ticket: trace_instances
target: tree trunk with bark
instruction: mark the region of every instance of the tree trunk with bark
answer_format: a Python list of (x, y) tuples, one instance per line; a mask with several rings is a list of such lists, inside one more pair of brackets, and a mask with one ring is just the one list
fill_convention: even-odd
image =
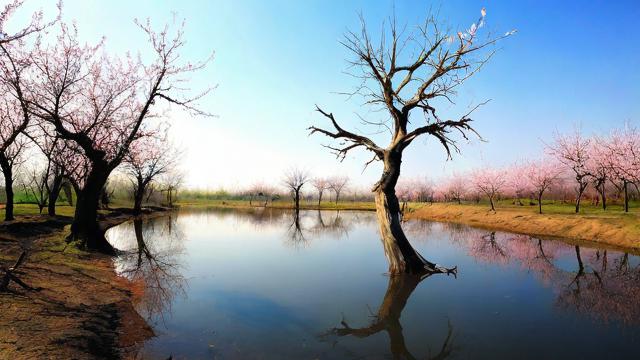
[[(359, 338), (366, 338), (384, 331), (388, 334), (390, 345), (390, 350), (394, 359), (417, 359), (409, 350), (406, 344), (402, 326), (400, 322), (402, 313), (412, 293), (418, 285), (424, 278), (419, 276), (403, 274), (391, 276), (389, 279), (388, 287), (377, 313), (369, 326), (360, 328), (352, 328), (343, 319), (341, 328), (335, 328), (332, 332), (339, 336), (353, 336)], [(453, 350), (453, 334), (451, 325), (449, 323), (449, 328), (444, 342), (440, 349), (440, 352), (432, 356), (427, 357), (427, 359), (447, 359)]]
[(427, 272), (445, 272), (441, 268), (423, 258), (410, 244), (401, 227), (400, 209), (399, 202), (395, 193), (395, 187), (400, 174), (401, 152), (385, 152), (384, 161), (384, 169), (382, 177), (373, 189), (376, 207), (376, 212), (385, 255), (388, 261), (390, 274), (400, 274), (404, 273), (415, 274), (423, 274)]
[(134, 214), (140, 214), (142, 210), (142, 204), (144, 195), (143, 191), (137, 190), (136, 191), (134, 195), (134, 205), (133, 210)]
[(626, 180), (623, 182), (624, 200), (624, 212), (628, 212), (629, 210), (629, 206), (628, 187), (628, 183)]
[(538, 195), (539, 214), (542, 214), (542, 197), (543, 193), (541, 192), (539, 192)]
[(14, 203), (13, 180), (13, 172), (12, 166), (9, 160), (3, 152), (0, 152), (0, 167), (2, 171), (4, 179), (5, 187), (6, 198), (5, 213), (5, 221), (10, 221), (14, 220)]
[(606, 189), (605, 182), (603, 181), (600, 188), (600, 193), (602, 201), (602, 204), (603, 210), (607, 211), (606, 210)]
[(142, 204), (146, 190), (148, 184), (140, 177), (136, 178), (137, 183), (134, 189), (134, 205), (133, 210), (134, 214), (140, 214), (142, 210)]
[(299, 202), (300, 204), (300, 190), (302, 186), (301, 184), (300, 187), (296, 188), (294, 188), (294, 196), (295, 210), (296, 214), (299, 214), (300, 207)]
[(110, 172), (105, 165), (94, 163), (91, 172), (87, 178), (83, 188), (79, 191), (77, 199), (74, 220), (71, 227), (72, 235), (71, 233), (72, 240), (76, 240), (80, 242), (80, 247), (109, 254), (115, 254), (115, 250), (109, 243), (100, 230), (97, 218), (100, 196), (109, 176)]
[(64, 191), (67, 202), (69, 206), (73, 206), (73, 196), (72, 187), (74, 188), (75, 193), (77, 194), (78, 192), (75, 187), (74, 185), (73, 187), (69, 180), (64, 180), (62, 186), (62, 191)]
[(583, 194), (586, 188), (587, 184), (583, 184), (583, 183), (579, 181), (577, 192), (575, 208), (575, 213), (579, 213), (581, 200)]
[(575, 247), (575, 251), (578, 264), (579, 268), (578, 273), (578, 275), (580, 275), (584, 273), (584, 265), (581, 256), (580, 247), (576, 245)]
[(59, 174), (55, 174), (52, 182), (50, 190), (48, 196), (48, 216), (56, 216), (56, 203), (58, 199), (60, 192), (62, 188), (63, 181), (63, 177)]

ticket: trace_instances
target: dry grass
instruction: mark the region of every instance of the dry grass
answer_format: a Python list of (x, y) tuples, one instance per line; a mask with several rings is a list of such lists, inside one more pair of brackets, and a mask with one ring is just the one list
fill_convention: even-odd
[(640, 249), (640, 225), (638, 213), (625, 214), (619, 211), (612, 210), (607, 212), (585, 209), (585, 214), (579, 214), (571, 213), (571, 206), (554, 207), (550, 206), (545, 214), (537, 214), (537, 207), (521, 207), (514, 206), (498, 207), (496, 212), (489, 211), (485, 205), (457, 204), (438, 204), (414, 206), (412, 211), (406, 218), (431, 220), (435, 221), (461, 223), (473, 226), (526, 234), (589, 241), (635, 249)]

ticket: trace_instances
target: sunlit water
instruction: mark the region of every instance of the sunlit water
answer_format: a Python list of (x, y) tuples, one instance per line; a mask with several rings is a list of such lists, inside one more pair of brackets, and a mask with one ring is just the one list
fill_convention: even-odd
[(415, 278), (388, 277), (373, 212), (303, 212), (297, 227), (291, 212), (258, 209), (251, 211), (215, 210), (179, 213), (142, 222), (122, 224), (106, 234), (115, 247), (128, 252), (116, 261), (117, 270), (145, 291), (137, 310), (152, 324), (157, 336), (145, 343), (140, 351), (141, 358), (208, 359), (466, 359), (637, 358), (640, 340), (640, 259), (635, 255), (519, 235), (478, 230), (464, 226), (417, 221), (405, 223), (405, 229), (414, 246), (429, 260), (458, 268), (458, 276), (434, 275), (419, 282)]

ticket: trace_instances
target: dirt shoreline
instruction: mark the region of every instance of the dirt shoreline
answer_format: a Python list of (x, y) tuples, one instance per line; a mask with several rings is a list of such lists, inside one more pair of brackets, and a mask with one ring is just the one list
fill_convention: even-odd
[(473, 205), (437, 204), (424, 205), (412, 211), (405, 216), (406, 219), (419, 219), (442, 222), (458, 223), (486, 229), (502, 231), (581, 242), (604, 245), (633, 252), (640, 252), (640, 223), (635, 215), (615, 216), (617, 215), (603, 216), (552, 214), (537, 214), (528, 209), (521, 210), (509, 208), (505, 209), (498, 208), (496, 212), (489, 211), (485, 208)]
[[(67, 217), (23, 216), (10, 223), (0, 223), (0, 263), (6, 267), (11, 266), (24, 249), (28, 249), (26, 260), (15, 273), (24, 283), (36, 290), (27, 290), (11, 282), (8, 292), (0, 292), (0, 359), (107, 359), (132, 357), (144, 340), (154, 336), (153, 331), (134, 308), (136, 294), (131, 283), (115, 273), (111, 256), (80, 251), (66, 244), (65, 239), (71, 219)], [(100, 218), (100, 225), (103, 230), (136, 218), (124, 209), (118, 209)], [(156, 210), (140, 216), (145, 217), (160, 216), (164, 212)]]

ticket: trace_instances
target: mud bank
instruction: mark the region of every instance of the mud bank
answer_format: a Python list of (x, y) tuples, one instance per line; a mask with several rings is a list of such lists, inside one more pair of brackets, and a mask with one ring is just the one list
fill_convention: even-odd
[[(25, 260), (13, 273), (31, 289), (25, 288), (14, 282), (10, 283), (6, 291), (0, 292), (0, 359), (107, 359), (132, 357), (142, 342), (155, 334), (134, 308), (136, 294), (131, 283), (114, 272), (112, 258), (106, 255), (85, 252), (67, 244), (65, 240), (72, 219), (65, 217), (23, 216), (10, 223), (0, 223), (0, 264), (5, 268), (12, 266), (23, 251), (27, 252)], [(102, 216), (99, 224), (104, 230), (132, 219), (133, 215), (121, 209)], [(157, 209), (141, 216), (158, 216), (163, 214)]]

